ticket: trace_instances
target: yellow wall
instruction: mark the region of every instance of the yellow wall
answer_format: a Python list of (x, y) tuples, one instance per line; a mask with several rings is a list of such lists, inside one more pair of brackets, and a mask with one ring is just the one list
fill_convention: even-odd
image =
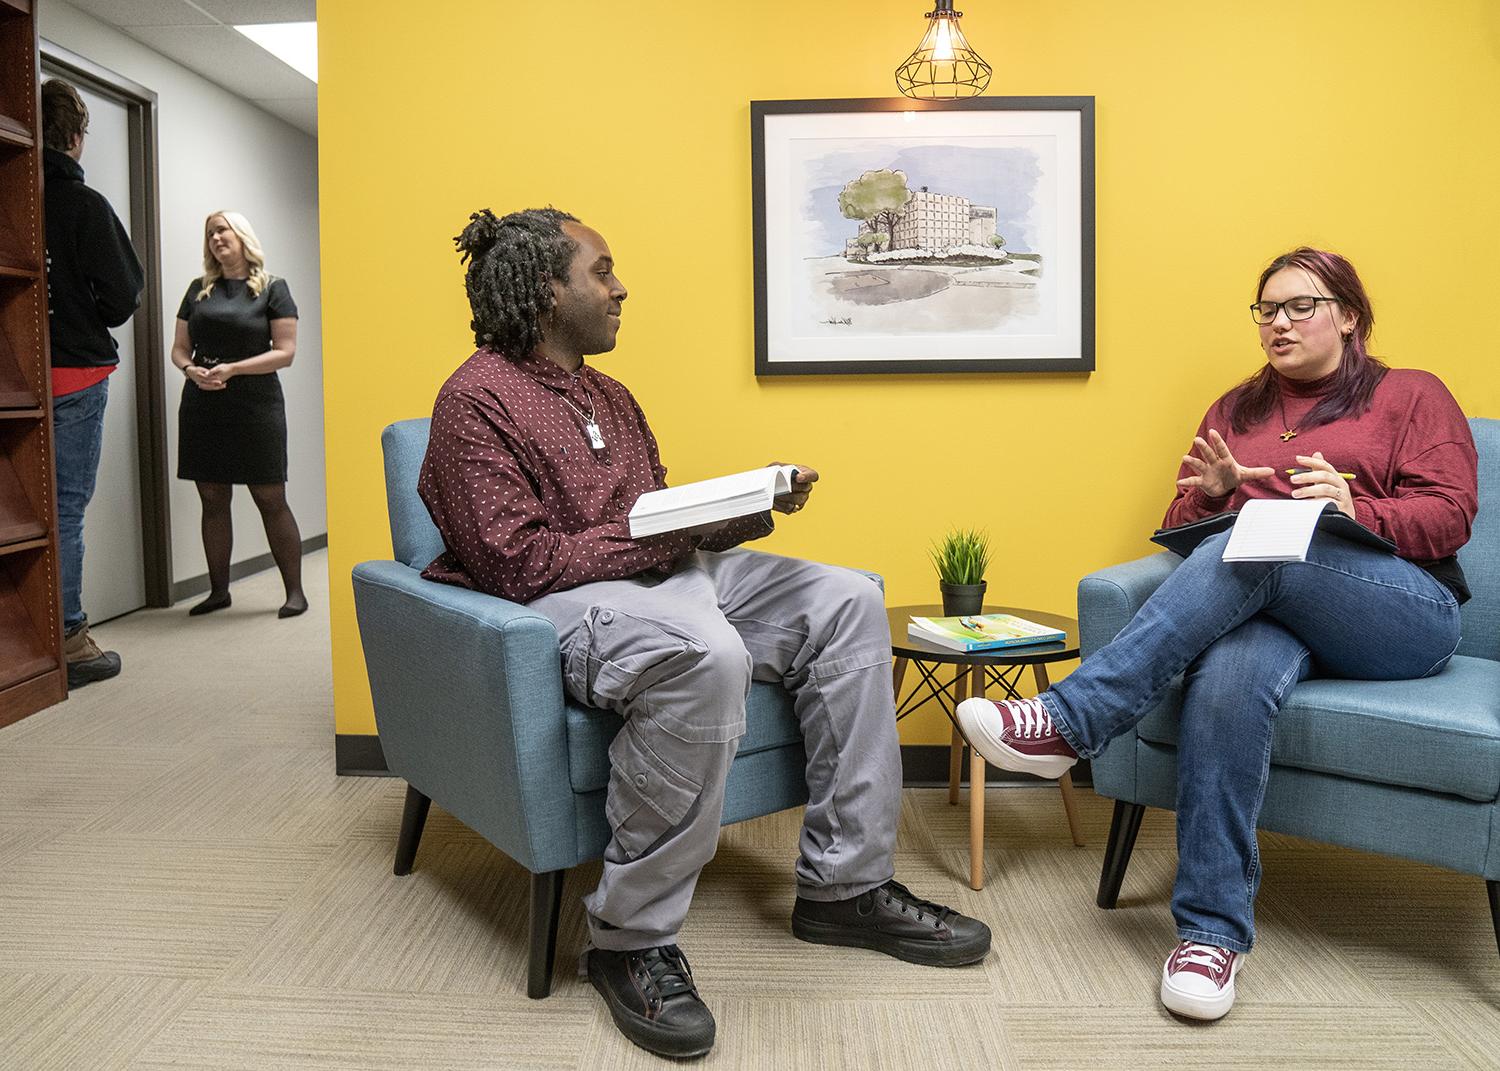
[[(1227, 4), (1188, 0), (962, 4), (971, 41), (996, 67), (991, 94), (1096, 96), (1098, 371), (1089, 376), (753, 377), (749, 100), (893, 96), (892, 70), (922, 33), (924, 0), (775, 0), (729, 3), (326, 0), (321, 5), (320, 147), (330, 552), (337, 731), (374, 732), (347, 575), (357, 561), (390, 555), (377, 434), (388, 421), (427, 414), (438, 384), (472, 349), (459, 264), (450, 243), (472, 209), (559, 205), (601, 230), (631, 292), (619, 347), (598, 365), (630, 386), (650, 417), (677, 482), (783, 459), (812, 463), (824, 474), (814, 504), (761, 547), (882, 571), (893, 602), (928, 601), (936, 587), (923, 551), (950, 524), (987, 526), (999, 547), (989, 586), (998, 600), (1071, 613), (1079, 575), (1152, 550), (1144, 541), (1170, 495), (1178, 456), (1206, 405), (1261, 359), (1246, 308), (1259, 267), (1279, 250), (1304, 241), (1345, 251), (1362, 271), (1377, 307), (1375, 352), (1438, 372), (1470, 414), (1500, 416), (1499, 351), (1487, 316), (1500, 300), (1500, 5), (1491, 0), (1337, 0)], [(923, 436), (960, 427), (1002, 432), (1009, 458), (969, 467), (922, 453)], [(945, 728), (931, 716), (907, 724), (908, 742), (946, 741)]]

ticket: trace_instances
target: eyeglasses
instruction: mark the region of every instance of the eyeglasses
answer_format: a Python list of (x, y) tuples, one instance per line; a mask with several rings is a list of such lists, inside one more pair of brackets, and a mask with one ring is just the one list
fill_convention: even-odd
[(1321, 302), (1337, 303), (1339, 299), (1314, 296), (1297, 296), (1281, 302), (1260, 301), (1249, 306), (1253, 319), (1257, 324), (1266, 325), (1273, 323), (1280, 311), (1285, 310), (1288, 320), (1294, 322), (1310, 319), (1315, 314), (1317, 305)]

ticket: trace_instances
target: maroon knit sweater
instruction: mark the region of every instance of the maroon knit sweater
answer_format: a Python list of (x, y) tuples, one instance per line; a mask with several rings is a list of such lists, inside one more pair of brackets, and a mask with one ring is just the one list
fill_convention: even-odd
[[(1295, 457), (1320, 452), (1338, 471), (1356, 474), (1350, 484), (1356, 521), (1395, 543), (1398, 555), (1426, 567), (1451, 587), (1462, 588), (1462, 575), (1452, 557), (1468, 540), (1477, 505), (1477, 456), (1469, 426), (1455, 399), (1435, 375), (1416, 369), (1391, 369), (1375, 389), (1368, 412), (1304, 430), (1299, 426), (1327, 388), (1331, 377), (1305, 383), (1281, 378), (1283, 408), (1275, 408), (1269, 420), (1239, 435), (1233, 432), (1230, 419), (1234, 392), (1225, 395), (1208, 410), (1196, 434), (1204, 437), (1210, 428), (1220, 431), (1241, 466), (1273, 466), (1276, 476), (1243, 484), (1230, 495), (1213, 499), (1197, 489), (1179, 492), (1165, 514), (1164, 527), (1173, 527), (1239, 507), (1250, 498), (1288, 498), (1294, 487), (1284, 470), (1300, 466)], [(1295, 438), (1283, 443), (1280, 435), (1288, 427), (1299, 430)], [(1178, 477), (1194, 475), (1184, 463)]]

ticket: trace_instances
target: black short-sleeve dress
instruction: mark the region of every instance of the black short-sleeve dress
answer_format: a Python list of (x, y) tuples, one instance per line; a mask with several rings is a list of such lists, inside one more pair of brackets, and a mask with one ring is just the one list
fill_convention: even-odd
[[(285, 483), (287, 478), (287, 429), (284, 398), (277, 373), (233, 376), (223, 390), (204, 391), (190, 380), (185, 381), (179, 411), (179, 449), (178, 478), (196, 481), (238, 484)], [(297, 317), (297, 309), (285, 280), (274, 278), (258, 296), (250, 294), (246, 281), (220, 278), (205, 299), (200, 301), (201, 279), (190, 284), (177, 316), (187, 322), (194, 363), (205, 368), (241, 360), (264, 353), (271, 347), (270, 320)]]

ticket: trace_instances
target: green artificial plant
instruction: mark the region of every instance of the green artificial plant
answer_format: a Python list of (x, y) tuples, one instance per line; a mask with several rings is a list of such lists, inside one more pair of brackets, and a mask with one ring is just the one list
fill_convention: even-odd
[(976, 585), (982, 583), (990, 560), (990, 543), (987, 533), (977, 530), (954, 529), (930, 550), (930, 557), (942, 582), (955, 585)]

